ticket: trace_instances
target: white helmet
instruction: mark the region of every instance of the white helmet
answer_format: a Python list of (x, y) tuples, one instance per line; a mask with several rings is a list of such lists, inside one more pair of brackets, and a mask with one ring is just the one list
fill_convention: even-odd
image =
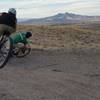
[(16, 10), (14, 8), (10, 8), (8, 11), (8, 13), (11, 13), (16, 15)]

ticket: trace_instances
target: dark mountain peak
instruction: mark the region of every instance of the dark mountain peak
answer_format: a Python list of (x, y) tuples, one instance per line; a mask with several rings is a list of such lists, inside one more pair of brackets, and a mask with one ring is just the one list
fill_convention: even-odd
[(65, 13), (59, 13), (56, 15), (61, 16)]
[[(65, 13), (59, 13), (54, 16), (67, 16), (72, 14), (67, 12)], [(74, 14), (73, 13), (73, 15), (74, 15)]]
[(70, 13), (66, 12), (67, 13), (59, 13), (54, 16), (52, 16), (52, 18), (61, 19), (70, 19), (71, 20), (75, 18), (79, 18), (79, 19), (83, 17), (87, 17), (85, 16), (84, 16), (77, 14)]
[(67, 13), (63, 13), (66, 15), (76, 15), (76, 14), (65, 12)]

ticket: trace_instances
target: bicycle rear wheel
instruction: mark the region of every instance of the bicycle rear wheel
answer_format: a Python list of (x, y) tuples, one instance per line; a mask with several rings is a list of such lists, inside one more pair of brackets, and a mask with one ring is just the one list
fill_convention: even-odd
[[(16, 57), (21, 58), (26, 56), (30, 53), (31, 49), (30, 45), (22, 43), (20, 43), (16, 45), (18, 46), (19, 47), (15, 47), (13, 50), (13, 53)], [(28, 45), (28, 47), (25, 46)], [(20, 46), (17, 45), (22, 45)]]
[(26, 49), (23, 48), (21, 49), (20, 49), (16, 55), (16, 57), (21, 58), (26, 56), (30, 53), (31, 49), (32, 48), (24, 48)]
[(3, 68), (5, 66), (9, 59), (11, 52), (12, 45), (11, 44), (10, 38), (8, 36), (4, 36), (2, 40), (1, 42), (0, 40), (0, 68)]

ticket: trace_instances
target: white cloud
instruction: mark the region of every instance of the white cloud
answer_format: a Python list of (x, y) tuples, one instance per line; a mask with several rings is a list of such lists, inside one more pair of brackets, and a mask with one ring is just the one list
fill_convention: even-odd
[(56, 14), (56, 13), (65, 12), (70, 12), (82, 14), (91, 15), (100, 15), (100, 1), (98, 0), (93, 1), (95, 0), (5, 0), (1, 2), (0, 0), (0, 11), (6, 11), (11, 7), (13, 7), (17, 9), (17, 15), (20, 19), (22, 17), (27, 18), (31, 17), (33, 18), (40, 17), (44, 17)]

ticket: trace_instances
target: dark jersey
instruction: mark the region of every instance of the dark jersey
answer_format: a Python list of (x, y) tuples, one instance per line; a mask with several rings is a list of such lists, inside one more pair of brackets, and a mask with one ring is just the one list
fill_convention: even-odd
[(15, 15), (11, 13), (7, 13), (3, 12), (5, 13), (0, 13), (0, 24), (4, 24), (12, 27), (15, 29), (16, 29), (16, 26), (17, 20)]

